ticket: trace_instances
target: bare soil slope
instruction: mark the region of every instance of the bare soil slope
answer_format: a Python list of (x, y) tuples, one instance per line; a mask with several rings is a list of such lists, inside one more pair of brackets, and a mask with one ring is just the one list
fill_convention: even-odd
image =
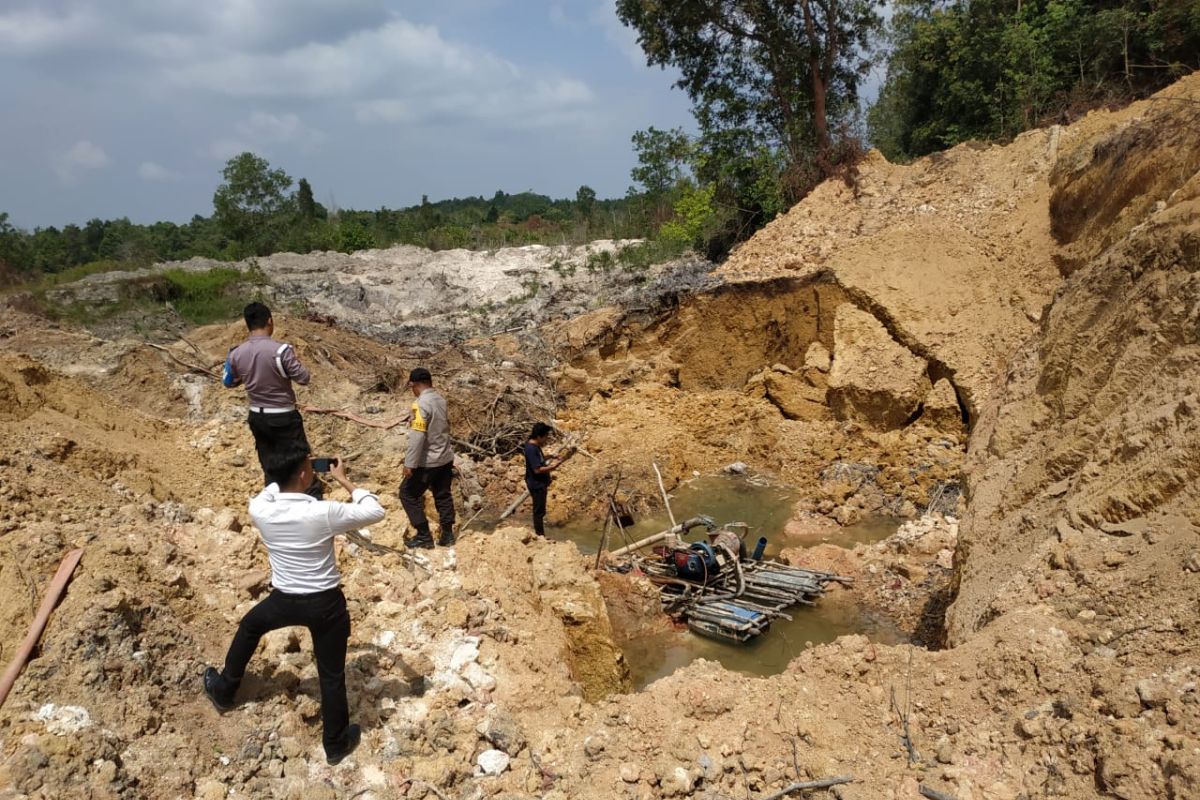
[[(853, 775), (835, 794), (849, 800), (917, 798), (920, 783), (964, 800), (1058, 797), (1180, 800), (1200, 796), (1199, 498), (1200, 202), (1199, 77), (1190, 77), (1153, 99), (1058, 131), (1028, 133), (1008, 148), (964, 148), (903, 168), (871, 163), (861, 198), (829, 184), (739, 254), (729, 271), (750, 270), (753, 278), (637, 315), (628, 309), (580, 317), (559, 327), (564, 426), (579, 430), (595, 459), (563, 479), (582, 496), (619, 464), (642, 469), (659, 454), (675, 477), (748, 452), (834, 514), (881, 492), (918, 491), (931, 469), (957, 474), (962, 448), (922, 414), (891, 431), (843, 421), (806, 392), (825, 389), (840, 350), (835, 306), (849, 302), (876, 319), (893, 342), (924, 362), (942, 426), (949, 379), (971, 415), (967, 508), (952, 561), (957, 595), (947, 619), (950, 649), (876, 645), (857, 635), (803, 651), (783, 675), (757, 680), (701, 661), (633, 695), (622, 694), (627, 678), (598, 585), (571, 548), (512, 529), (469, 537), (422, 568), (346, 546), (339, 554), (355, 627), (348, 669), (354, 715), (366, 725), (365, 747), (334, 770), (319, 757), (315, 673), (305, 638), (281, 633), (266, 642), (242, 709), (219, 718), (198, 693), (200, 665), (219, 658), (237, 619), (265, 589), (265, 555), (241, 515), (258, 478), (238, 398), (158, 351), (6, 315), (0, 330), (0, 581), (0, 646), (11, 652), (54, 565), (69, 546), (84, 545), (86, 557), (42, 644), (0, 714), (0, 797), (554, 798), (767, 797), (794, 780)], [(390, 381), (413, 357), (332, 326), (288, 321), (286, 331), (318, 373), (307, 400), (391, 419), (408, 406)], [(490, 339), (438, 355), (470, 424), (516, 392), (539, 403), (542, 356), (517, 339)], [(365, 483), (393, 487), (403, 435), (313, 415), (314, 439), (353, 453)], [(170, 346), (176, 356), (210, 366), (238, 334), (237, 326), (212, 326)], [(474, 464), (481, 492), (512, 488), (514, 464), (488, 458)], [(375, 539), (399, 546), (402, 527), (391, 491), (382, 495), (390, 513)], [(969, 285), (951, 301), (940, 293), (943, 273)], [(879, 551), (859, 562), (900, 569), (894, 557)]]

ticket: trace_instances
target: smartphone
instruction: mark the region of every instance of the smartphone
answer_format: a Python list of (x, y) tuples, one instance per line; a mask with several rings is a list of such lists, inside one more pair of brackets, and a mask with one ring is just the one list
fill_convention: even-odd
[(338, 458), (314, 458), (312, 462), (314, 472), (325, 473), (329, 472), (332, 466), (338, 463)]

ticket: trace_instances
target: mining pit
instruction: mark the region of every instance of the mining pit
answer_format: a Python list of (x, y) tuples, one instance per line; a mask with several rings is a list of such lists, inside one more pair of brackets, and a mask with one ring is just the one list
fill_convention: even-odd
[[(6, 294), (0, 328), (0, 655), (12, 658), (62, 557), (74, 547), (85, 552), (35, 651), (0, 710), (0, 798), (733, 798), (765, 799), (796, 782), (851, 777), (808, 796), (910, 799), (931, 791), (962, 800), (1200, 798), (1200, 605), (1200, 398), (1200, 77), (1189, 76), (1147, 101), (1020, 136), (1005, 146), (964, 145), (905, 166), (868, 155), (853, 186), (829, 181), (715, 267), (693, 259), (640, 272), (555, 269), (621, 243), (480, 253), (398, 250), (268, 257), (254, 266), (285, 338), (314, 373), (301, 403), (358, 417), (309, 410), (305, 426), (318, 449), (348, 458), (355, 481), (377, 488), (389, 516), (370, 531), (378, 550), (343, 542), (338, 557), (353, 624), (347, 668), (352, 718), (364, 726), (364, 745), (337, 768), (321, 757), (317, 676), (306, 636), (282, 630), (264, 639), (236, 710), (219, 717), (199, 691), (203, 665), (220, 661), (238, 620), (268, 589), (267, 561), (245, 507), (261, 479), (238, 393), (221, 389), (211, 371), (245, 332), (239, 322), (187, 329), (167, 307), (132, 319), (113, 314), (86, 331), (46, 317), (43, 298)], [(745, 648), (701, 640), (670, 625), (655, 587), (637, 575), (595, 570), (595, 551), (612, 487), (648, 529), (664, 524), (655, 463), (678, 510), (746, 522), (782, 563), (852, 578)], [(404, 552), (405, 521), (396, 496), (405, 442), (403, 374), (426, 365), (450, 401), (458, 452), (461, 541), (416, 565)], [(528, 507), (499, 524), (499, 513), (524, 487), (514, 448), (534, 419), (549, 419), (582, 449), (551, 487), (549, 541), (527, 529)], [(115, 288), (146, 275), (112, 273), (56, 288), (52, 302), (106, 304)]]

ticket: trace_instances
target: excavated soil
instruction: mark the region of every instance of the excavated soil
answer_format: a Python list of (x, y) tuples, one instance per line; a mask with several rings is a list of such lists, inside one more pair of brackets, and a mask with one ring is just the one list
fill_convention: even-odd
[[(1188, 798), (1200, 796), (1200, 700), (1198, 666), (1200, 335), (1200, 77), (1188, 77), (1149, 101), (990, 147), (966, 145), (901, 168), (871, 157), (856, 188), (828, 183), (738, 251), (712, 284), (691, 278), (615, 301), (611, 308), (562, 308), (527, 320), (540, 328), (436, 349), (404, 342), (405, 311), (388, 320), (388, 336), (363, 337), (364, 326), (281, 317), (281, 330), (315, 372), (302, 401), (388, 421), (408, 408), (396, 377), (420, 360), (439, 374), (473, 448), (502, 444), (495, 416), (553, 414), (587, 451), (565, 467), (550, 500), (560, 517), (592, 513), (619, 470), (630, 499), (654, 502), (653, 459), (670, 484), (741, 461), (747, 470), (797, 488), (792, 534), (801, 545), (867, 513), (927, 514), (876, 545), (794, 547), (787, 560), (855, 574), (854, 601), (887, 611), (918, 644), (887, 646), (857, 635), (802, 650), (781, 675), (755, 679), (700, 660), (632, 695), (618, 637), (660, 623), (644, 586), (593, 573), (571, 544), (540, 541), (521, 528), (473, 532), (422, 567), (346, 544), (338, 551), (354, 626), (347, 666), (353, 715), (365, 726), (364, 746), (336, 769), (320, 758), (317, 683), (306, 637), (279, 631), (254, 660), (243, 707), (219, 718), (198, 691), (202, 664), (219, 661), (237, 620), (266, 588), (266, 555), (246, 520), (245, 502), (260, 481), (239, 397), (181, 362), (211, 368), (241, 334), (237, 324), (202, 327), (160, 352), (133, 338), (61, 328), (6, 307), (0, 329), (0, 581), (0, 646), (7, 661), (64, 551), (82, 545), (86, 554), (34, 657), (0, 712), (0, 797), (767, 798), (793, 781), (852, 775), (826, 797), (916, 799), (921, 785), (963, 800), (1035, 798)], [(394, 492), (405, 433), (309, 413), (310, 439), (350, 458), (355, 478), (380, 489), (390, 516), (371, 533), (376, 542), (401, 547), (404, 527)], [(465, 509), (500, 509), (520, 485), (520, 466), (510, 455), (467, 451), (459, 497)]]

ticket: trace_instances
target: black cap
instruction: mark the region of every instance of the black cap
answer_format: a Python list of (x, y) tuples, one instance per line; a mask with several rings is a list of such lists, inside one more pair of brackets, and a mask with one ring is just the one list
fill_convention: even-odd
[(421, 384), (432, 385), (432, 376), (428, 369), (422, 368), (415, 368), (410, 373), (409, 378), (409, 382), (414, 384), (419, 383)]

